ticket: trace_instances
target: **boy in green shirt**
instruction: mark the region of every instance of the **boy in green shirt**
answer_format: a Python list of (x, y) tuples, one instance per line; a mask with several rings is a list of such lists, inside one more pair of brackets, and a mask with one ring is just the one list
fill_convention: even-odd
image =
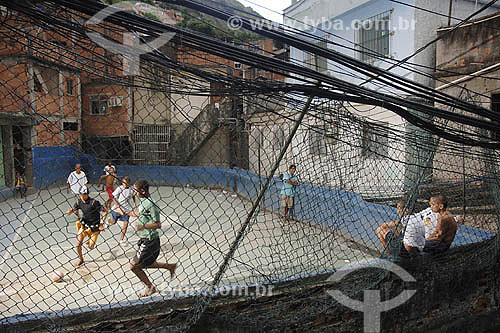
[(141, 239), (139, 243), (139, 248), (136, 255), (131, 262), (130, 268), (145, 285), (146, 289), (138, 297), (145, 297), (153, 294), (158, 291), (153, 285), (143, 269), (150, 268), (159, 268), (168, 269), (172, 278), (174, 277), (177, 264), (172, 264), (157, 262), (160, 251), (160, 242), (158, 230), (161, 226), (158, 206), (151, 200), (149, 192), (149, 183), (145, 180), (141, 179), (134, 184), (134, 192), (140, 199), (140, 203), (138, 208), (138, 212), (128, 212), (127, 215), (138, 217), (137, 230)]

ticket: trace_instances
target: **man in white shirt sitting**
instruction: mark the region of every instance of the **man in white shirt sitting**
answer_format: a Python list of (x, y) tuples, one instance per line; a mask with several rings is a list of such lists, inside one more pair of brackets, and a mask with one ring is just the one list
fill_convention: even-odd
[[(424, 249), (425, 244), (425, 240), (429, 238), (435, 231), (438, 223), (438, 214), (433, 212), (431, 206), (415, 214), (401, 217), (404, 213), (404, 200), (402, 199), (397, 202), (397, 211), (400, 218), (398, 218), (394, 221), (384, 223), (376, 229), (377, 235), (381, 242), (383, 248), (386, 249), (389, 242), (396, 239), (401, 231), (403, 231), (404, 235), (400, 253), (403, 256), (413, 255), (418, 253)], [(464, 218), (459, 217), (455, 217), (456, 222), (460, 222)]]

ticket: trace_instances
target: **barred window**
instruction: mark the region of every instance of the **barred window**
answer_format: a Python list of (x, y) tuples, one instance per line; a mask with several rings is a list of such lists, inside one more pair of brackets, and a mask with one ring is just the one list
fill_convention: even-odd
[[(320, 72), (323, 72), (327, 71), (327, 59), (324, 57), (305, 51), (304, 52), (304, 65), (309, 68)], [(326, 49), (327, 49), (327, 41), (323, 40), (315, 44), (321, 48)]]
[(369, 158), (383, 158), (388, 156), (389, 144), (388, 133), (384, 126), (388, 124), (382, 123), (377, 124), (373, 123), (363, 123), (362, 144), (362, 156)]
[(315, 55), (309, 52), (305, 51), (304, 52), (304, 65), (309, 68), (314, 69), (315, 67)]
[(134, 147), (134, 156), (136, 163), (144, 165), (153, 165), (155, 164), (166, 165), (168, 155), (167, 151), (170, 143), (170, 125), (161, 125), (145, 124), (143, 125), (135, 125), (133, 131), (135, 140)]
[(66, 94), (69, 95), (73, 96), (74, 94), (74, 83), (73, 79), (69, 78), (66, 78)]
[[(315, 55), (315, 62), (316, 70), (319, 72), (323, 72), (327, 71), (328, 67), (327, 66), (327, 58), (321, 56)], [(321, 48), (324, 49), (326, 49), (328, 48), (327, 42), (326, 40), (323, 40), (316, 44)]]
[(377, 56), (390, 56), (390, 17), (393, 11), (391, 10), (363, 20), (356, 24), (356, 45), (359, 52), (361, 61), (369, 63), (373, 63), (377, 58)]

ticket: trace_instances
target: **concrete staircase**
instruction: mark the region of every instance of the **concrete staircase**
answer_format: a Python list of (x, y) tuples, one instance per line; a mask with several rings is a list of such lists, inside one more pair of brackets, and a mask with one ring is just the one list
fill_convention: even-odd
[(190, 124), (178, 135), (177, 134), (169, 148), (169, 156), (168, 165), (189, 165), (190, 162), (208, 141), (224, 123), (220, 120), (227, 118), (232, 112), (232, 101), (229, 100), (225, 103), (221, 103), (220, 105), (213, 103), (206, 106)]

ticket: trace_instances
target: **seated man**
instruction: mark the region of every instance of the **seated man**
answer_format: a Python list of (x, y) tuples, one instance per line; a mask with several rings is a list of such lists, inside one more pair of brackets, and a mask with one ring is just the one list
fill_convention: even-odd
[(376, 230), (377, 235), (381, 243), (383, 248), (385, 248), (389, 240), (396, 239), (399, 234), (403, 230), (409, 219), (416, 219), (420, 221), (424, 224), (425, 232), (425, 236), (430, 235), (434, 230), (437, 224), (437, 215), (433, 213), (430, 207), (421, 211), (421, 212), (407, 216), (405, 216), (402, 221), (401, 218), (405, 213), (404, 208), (405, 201), (401, 198), (397, 203), (397, 213), (399, 217), (395, 220), (390, 222), (386, 222), (380, 225)]
[(425, 243), (425, 227), (420, 216), (414, 215), (410, 215), (402, 218), (402, 223), (406, 224), (402, 245), (400, 251), (400, 255), (404, 257), (410, 255), (415, 255), (422, 251), (424, 247)]
[[(412, 223), (416, 221), (420, 222), (424, 228), (424, 232), (423, 236), (418, 233), (419, 237), (423, 237), (423, 239), (413, 240), (417, 235), (414, 230), (413, 225), (408, 232), (414, 234), (408, 236), (407, 240), (408, 244), (419, 244), (411, 247), (422, 247), (421, 243), (430, 237), (436, 230), (438, 223), (438, 213), (434, 212), (430, 206), (418, 213), (408, 216), (402, 218), (398, 218), (394, 221), (384, 223), (375, 230), (383, 248), (386, 249), (388, 241), (396, 239), (405, 226), (411, 221)], [(397, 202), (397, 210), (399, 217), (403, 216), (404, 200), (402, 199)], [(454, 221), (460, 221), (462, 217), (454, 217)], [(418, 227), (419, 233), (420, 231), (420, 227)]]
[(17, 170), (16, 173), (16, 180), (15, 191), (20, 193), (21, 198), (23, 198), (26, 196), (27, 186), (25, 183), (25, 179), (23, 175), (21, 175)]
[(403, 214), (404, 204), (404, 200), (400, 199), (397, 203), (397, 210), (398, 218), (395, 220), (390, 222), (386, 222), (382, 224), (376, 229), (376, 233), (380, 241), (383, 248), (385, 249), (389, 241), (396, 238), (400, 231), (401, 227), (400, 218)]
[(441, 253), (446, 251), (451, 245), (455, 237), (458, 227), (457, 222), (457, 218), (452, 215), (447, 209), (447, 199), (443, 194), (439, 194), (430, 198), (430, 205), (433, 213), (437, 213), (437, 225), (434, 231), (430, 236), (426, 237), (424, 251), (430, 253)]

